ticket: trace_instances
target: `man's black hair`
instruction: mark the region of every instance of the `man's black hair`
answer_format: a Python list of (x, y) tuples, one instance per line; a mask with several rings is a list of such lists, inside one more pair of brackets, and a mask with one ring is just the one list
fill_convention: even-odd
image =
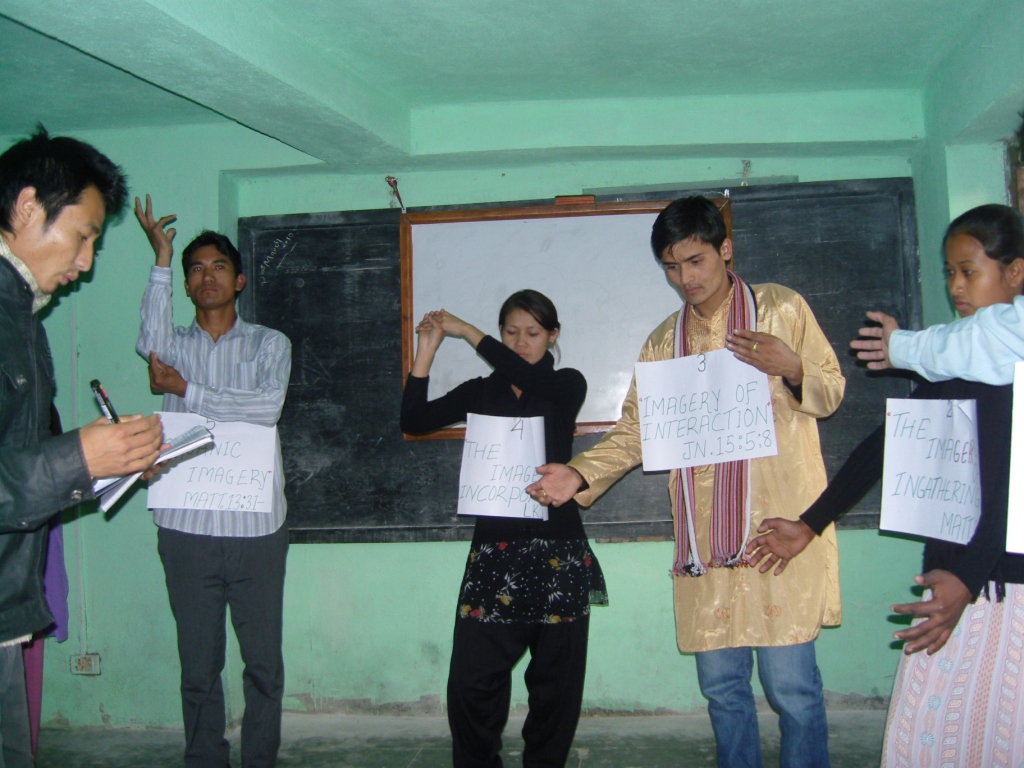
[(229, 258), (233, 266), (236, 277), (243, 274), (243, 268), (240, 253), (225, 235), (209, 230), (204, 230), (189, 243), (182, 252), (182, 264), (186, 279), (188, 275), (192, 254), (199, 249), (206, 246), (213, 246), (220, 254)]
[(28, 187), (34, 188), (36, 197), (46, 213), (45, 221), (47, 226), (57, 218), (63, 208), (76, 203), (87, 187), (94, 185), (102, 196), (106, 217), (115, 217), (123, 210), (127, 196), (126, 177), (122, 169), (91, 145), (69, 137), (51, 137), (40, 123), (33, 135), (14, 144), (0, 156), (0, 229), (11, 232), (13, 208), (21, 191)]
[(693, 238), (711, 245), (719, 252), (726, 237), (726, 226), (721, 213), (715, 204), (703, 196), (693, 196), (676, 200), (668, 205), (658, 216), (652, 228), (651, 245), (656, 259), (660, 260), (664, 251), (677, 243)]

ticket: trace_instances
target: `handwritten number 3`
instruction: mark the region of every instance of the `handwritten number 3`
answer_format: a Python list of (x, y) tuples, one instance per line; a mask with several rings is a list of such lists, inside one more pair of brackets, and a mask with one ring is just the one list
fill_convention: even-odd
[(697, 370), (700, 372), (704, 372), (706, 368), (706, 362), (704, 354), (698, 354), (698, 363)]

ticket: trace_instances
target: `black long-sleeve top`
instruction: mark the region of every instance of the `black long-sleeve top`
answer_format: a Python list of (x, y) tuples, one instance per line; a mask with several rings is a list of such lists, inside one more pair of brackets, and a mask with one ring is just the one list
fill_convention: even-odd
[[(994, 386), (955, 379), (947, 381), (921, 384), (910, 397), (917, 399), (975, 399), (977, 409), (981, 496), (980, 518), (972, 539), (965, 545), (926, 538), (923, 559), (923, 572), (938, 569), (950, 571), (960, 579), (975, 598), (990, 580), (1000, 585), (1024, 583), (1024, 556), (1005, 552), (1009, 474), (1012, 400), (1012, 385)], [(884, 423), (868, 436), (850, 455), (846, 462), (819, 497), (800, 518), (818, 534), (852, 507), (882, 477), (885, 427)]]
[[(465, 420), (468, 413), (506, 417), (544, 417), (546, 457), (548, 462), (566, 463), (571, 457), (576, 418), (586, 396), (587, 384), (582, 374), (573, 368), (555, 370), (553, 358), (549, 352), (536, 364), (530, 363), (492, 337), (486, 335), (477, 346), (477, 351), (495, 370), (490, 376), (472, 379), (459, 385), (443, 396), (432, 401), (427, 400), (428, 378), (409, 376), (404, 390), (401, 414), (401, 429), (410, 434), (423, 434)], [(495, 517), (477, 517), (473, 544), (538, 538), (553, 540), (586, 539), (576, 500), (571, 500), (559, 507), (550, 507), (548, 521)], [(518, 387), (523, 393), (517, 399), (511, 385)]]

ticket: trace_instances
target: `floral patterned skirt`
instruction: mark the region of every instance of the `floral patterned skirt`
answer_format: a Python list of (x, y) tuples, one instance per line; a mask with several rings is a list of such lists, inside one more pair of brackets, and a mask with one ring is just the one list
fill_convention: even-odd
[(458, 614), (460, 618), (499, 623), (560, 623), (589, 615), (591, 605), (608, 604), (608, 599), (603, 573), (586, 539), (563, 540), (531, 539), (503, 542), (475, 544), (471, 548), (460, 593)]

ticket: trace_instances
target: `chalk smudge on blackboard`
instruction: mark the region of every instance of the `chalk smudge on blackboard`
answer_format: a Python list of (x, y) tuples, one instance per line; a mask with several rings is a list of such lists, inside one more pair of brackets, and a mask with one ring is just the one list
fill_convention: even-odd
[[(260, 285), (266, 285), (271, 276), (276, 276), (277, 272), (287, 257), (294, 249), (296, 245), (294, 238), (295, 236), (294, 232), (290, 232), (283, 238), (275, 238), (273, 242), (269, 253), (262, 261), (259, 268), (259, 279)], [(279, 255), (281, 255), (271, 275), (270, 270)]]

